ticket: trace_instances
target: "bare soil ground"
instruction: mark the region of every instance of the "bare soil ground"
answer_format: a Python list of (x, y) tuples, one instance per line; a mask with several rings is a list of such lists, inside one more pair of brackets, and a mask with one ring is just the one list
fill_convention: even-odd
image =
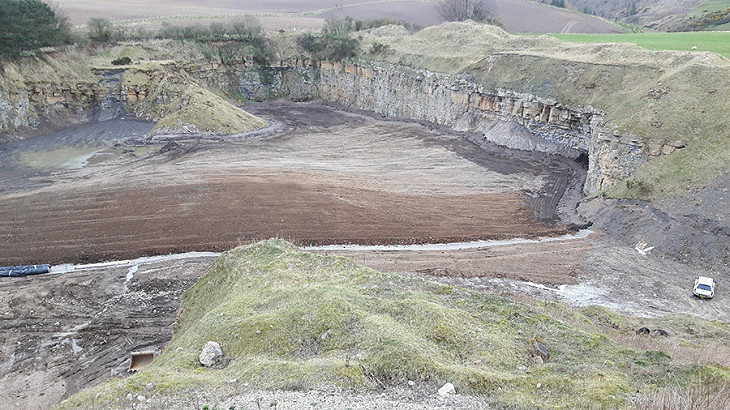
[[(557, 204), (571, 177), (569, 162), (492, 147), (478, 148), (464, 137), (419, 124), (384, 120), (315, 103), (305, 104), (282, 103), (246, 107), (256, 114), (279, 122), (270, 130), (250, 136), (143, 141), (140, 137), (151, 124), (119, 120), (76, 127), (3, 145), (0, 167), (4, 170), (0, 183), (0, 264), (93, 262), (193, 250), (224, 250), (243, 243), (276, 235), (304, 244), (338, 243), (391, 244), (555, 235), (566, 232), (566, 225), (556, 220)], [(130, 352), (144, 348), (161, 348), (170, 337), (181, 293), (204, 273), (212, 258), (204, 257), (188, 260), (171, 260), (144, 265), (139, 263), (0, 281), (0, 303), (8, 307), (0, 318), (0, 374), (5, 402), (44, 409), (73, 393), (126, 370)], [(432, 271), (428, 260), (422, 260), (418, 270)]]
[(0, 303), (3, 307), (0, 317), (0, 399), (3, 408), (49, 409), (63, 398), (81, 389), (95, 385), (112, 376), (124, 376), (129, 366), (130, 353), (134, 351), (161, 348), (172, 336), (172, 325), (176, 317), (182, 293), (198, 279), (215, 258), (204, 257), (191, 260), (167, 261), (163, 264), (143, 265), (127, 280), (132, 265), (82, 271), (17, 278), (4, 278), (0, 282)]
[[(208, 25), (212, 17), (232, 16), (249, 14), (258, 16), (266, 30), (319, 29), (325, 18), (332, 16), (350, 16), (356, 19), (372, 19), (388, 17), (426, 27), (440, 24), (444, 22), (438, 11), (438, 3), (433, 1), (391, 1), (377, 2), (357, 0), (345, 0), (334, 2), (322, 0), (286, 1), (266, 2), (247, 0), (226, 1), (216, 0), (203, 2), (161, 0), (151, 8), (148, 3), (138, 0), (130, 0), (113, 2), (102, 0), (66, 0), (59, 3), (59, 10), (67, 16), (73, 24), (82, 25), (87, 23), (90, 18), (100, 17), (114, 21), (145, 20), (145, 25), (161, 20), (173, 18), (181, 23), (197, 22)], [(494, 0), (494, 16), (509, 32), (548, 33), (620, 33), (620, 28), (611, 23), (592, 16), (523, 0)]]
[[(460, 136), (444, 134), (418, 124), (385, 121), (316, 104), (282, 104), (252, 109), (258, 115), (286, 119), (281, 132), (261, 138), (242, 137), (229, 141), (180, 140), (141, 157), (132, 151), (118, 156), (108, 155), (82, 168), (57, 168), (29, 176), (0, 180), (0, 264), (92, 262), (189, 251), (220, 251), (264, 238), (279, 237), (305, 245), (350, 243), (371, 244), (431, 243), (486, 239), (556, 235), (567, 232), (567, 226), (556, 221), (557, 203), (566, 187), (567, 166), (553, 160), (547, 163), (535, 156), (532, 160), (495, 148), (495, 153), (484, 151)], [(48, 140), (44, 146), (26, 144), (12, 155), (26, 167), (47, 149), (58, 153), (59, 147)], [(81, 156), (93, 161), (97, 156), (91, 148), (99, 144), (100, 154), (108, 154), (108, 148), (88, 137), (77, 137), (84, 142)], [(94, 124), (91, 129), (96, 136), (102, 124)], [(118, 128), (117, 121), (107, 125)]]

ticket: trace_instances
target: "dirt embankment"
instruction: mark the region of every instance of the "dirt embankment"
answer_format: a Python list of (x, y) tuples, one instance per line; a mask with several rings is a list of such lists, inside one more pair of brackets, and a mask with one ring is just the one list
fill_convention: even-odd
[(134, 263), (114, 268), (106, 268), (61, 274), (52, 274), (19, 278), (0, 278), (0, 302), (4, 307), (0, 316), (0, 383), (3, 387), (0, 398), (5, 408), (50, 408), (64, 398), (82, 389), (93, 386), (112, 376), (123, 376), (127, 372), (131, 351), (161, 348), (172, 338), (172, 325), (176, 318), (182, 293), (193, 285), (215, 258), (198, 258), (194, 260), (180, 260), (141, 266)]

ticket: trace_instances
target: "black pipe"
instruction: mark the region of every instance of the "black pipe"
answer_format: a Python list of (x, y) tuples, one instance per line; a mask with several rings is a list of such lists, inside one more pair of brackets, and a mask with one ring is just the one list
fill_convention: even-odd
[(14, 266), (0, 267), (0, 277), (16, 277), (48, 273), (52, 265), (48, 264), (41, 264), (39, 265), (32, 265)]

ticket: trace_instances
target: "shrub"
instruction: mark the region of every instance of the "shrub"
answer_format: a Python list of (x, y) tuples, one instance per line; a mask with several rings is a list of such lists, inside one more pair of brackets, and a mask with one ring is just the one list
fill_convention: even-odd
[(316, 36), (310, 33), (297, 37), (297, 43), (316, 60), (340, 60), (355, 57), (359, 51), (360, 43), (357, 39), (346, 37), (337, 37), (325, 35), (321, 36)]
[(365, 20), (354, 20), (354, 31), (361, 31), (384, 26), (389, 25), (399, 25), (405, 28), (408, 32), (413, 33), (420, 31), (422, 27), (416, 24), (405, 22), (400, 20), (396, 20), (389, 17), (382, 18), (373, 19)]
[(103, 18), (93, 18), (88, 21), (87, 25), (89, 32), (89, 39), (93, 41), (102, 42), (107, 42), (112, 39), (113, 34), (114, 30), (113, 24), (108, 20)]
[(111, 62), (114, 65), (128, 65), (132, 63), (132, 61), (130, 57), (125, 56), (116, 59)]
[(389, 45), (383, 44), (378, 42), (374, 42), (371, 47), (370, 54), (374, 55), (381, 54), (389, 54), (387, 53), (391, 50), (390, 49)]

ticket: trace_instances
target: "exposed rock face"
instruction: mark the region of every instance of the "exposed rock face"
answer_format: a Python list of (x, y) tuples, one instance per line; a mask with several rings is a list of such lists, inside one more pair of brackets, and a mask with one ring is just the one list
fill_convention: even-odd
[[(282, 61), (265, 74), (245, 67), (237, 70), (239, 92), (248, 98), (256, 100), (285, 96), (293, 100), (304, 100), (318, 97), (354, 108), (375, 112), (386, 116), (426, 121), (448, 126), (456, 130), (479, 133), (487, 140), (512, 148), (557, 154), (573, 158), (587, 155), (589, 164), (588, 176), (584, 188), (585, 193), (592, 193), (632, 175), (639, 165), (649, 159), (648, 143), (631, 135), (620, 135), (606, 128), (604, 112), (593, 107), (575, 107), (564, 105), (553, 99), (507, 90), (492, 91), (481, 88), (470, 75), (445, 75), (398, 65), (379, 63), (364, 63), (322, 62), (319, 67), (308, 61)], [(673, 150), (662, 148), (672, 144), (662, 144), (657, 155), (668, 154)]]
[(97, 70), (93, 72), (96, 81), (74, 82), (59, 84), (27, 81), (24, 87), (12, 92), (0, 90), (0, 133), (11, 132), (24, 127), (38, 127), (41, 118), (63, 117), (75, 122), (110, 119), (130, 113), (140, 118), (158, 121), (168, 110), (163, 107), (183, 98), (174, 94), (175, 87), (158, 87), (159, 83), (178, 85), (176, 80), (197, 81), (201, 85), (227, 91), (234, 88), (245, 98), (258, 101), (276, 98), (304, 101), (319, 98), (387, 116), (426, 121), (448, 126), (456, 130), (478, 133), (485, 139), (511, 148), (537, 151), (577, 158), (587, 155), (589, 167), (584, 189), (584, 193), (593, 193), (632, 175), (638, 167), (652, 156), (669, 154), (685, 144), (681, 141), (666, 142), (652, 140), (648, 141), (629, 135), (619, 135), (606, 127), (604, 112), (591, 106), (573, 107), (552, 99), (508, 90), (486, 90), (469, 75), (447, 75), (385, 63), (363, 63), (324, 62), (317, 64), (307, 60), (286, 60), (265, 69), (246, 63), (235, 65), (203, 64), (188, 66), (182, 70), (189, 74), (178, 76), (157, 72), (133, 74), (148, 76), (148, 80), (137, 83), (126, 80), (127, 73), (122, 69)]

